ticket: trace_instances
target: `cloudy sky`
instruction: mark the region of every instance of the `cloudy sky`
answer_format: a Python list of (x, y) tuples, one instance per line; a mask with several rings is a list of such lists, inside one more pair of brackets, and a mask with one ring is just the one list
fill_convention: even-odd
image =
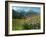
[(23, 7), (15, 6), (13, 7), (12, 8), (12, 9), (20, 12), (20, 11), (24, 11), (27, 12), (30, 10), (34, 11), (35, 12), (40, 12), (40, 7)]

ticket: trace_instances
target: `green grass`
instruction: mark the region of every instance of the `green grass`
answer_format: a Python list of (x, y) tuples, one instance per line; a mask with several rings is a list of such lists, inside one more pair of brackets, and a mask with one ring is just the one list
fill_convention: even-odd
[(24, 30), (35, 29), (40, 29), (40, 16), (32, 16), (31, 18), (27, 18), (19, 19), (12, 19), (12, 30)]

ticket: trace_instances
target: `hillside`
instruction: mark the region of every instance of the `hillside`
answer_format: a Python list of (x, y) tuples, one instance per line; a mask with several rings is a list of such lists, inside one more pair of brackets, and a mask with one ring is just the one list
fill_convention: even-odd
[(13, 19), (12, 23), (13, 21), (12, 25), (13, 23), (13, 30), (23, 30), (27, 29), (25, 30), (32, 29), (40, 29), (40, 16), (34, 16), (30, 18), (20, 19)]

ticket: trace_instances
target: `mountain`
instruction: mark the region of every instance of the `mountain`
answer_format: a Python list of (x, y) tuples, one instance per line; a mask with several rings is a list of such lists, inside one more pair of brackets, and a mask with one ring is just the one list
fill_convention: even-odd
[(25, 18), (27, 16), (39, 15), (41, 14), (37, 12), (35, 12), (31, 10), (27, 12), (23, 11), (23, 10), (19, 12), (14, 10), (12, 10), (12, 14), (13, 18)]

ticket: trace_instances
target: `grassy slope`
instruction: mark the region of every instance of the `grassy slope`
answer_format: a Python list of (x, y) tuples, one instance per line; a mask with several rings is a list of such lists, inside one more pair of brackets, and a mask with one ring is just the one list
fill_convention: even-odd
[(40, 27), (40, 16), (32, 16), (31, 18), (19, 19), (13, 19), (12, 23), (13, 22), (12, 24), (13, 28), (11, 29), (16, 30), (21, 30), (28, 29), (26, 30), (31, 29), (39, 29)]

